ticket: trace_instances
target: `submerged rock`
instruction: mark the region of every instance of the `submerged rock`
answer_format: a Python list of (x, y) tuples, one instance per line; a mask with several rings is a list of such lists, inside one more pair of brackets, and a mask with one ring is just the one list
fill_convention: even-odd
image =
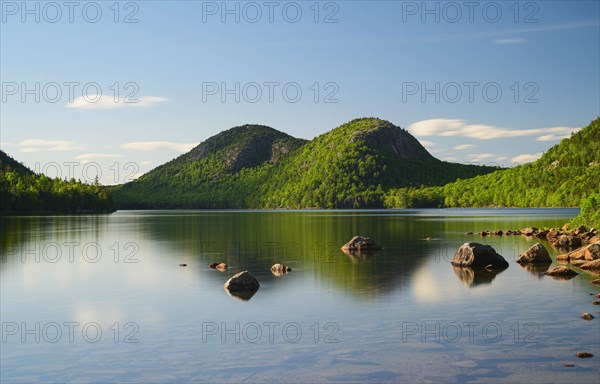
[(517, 260), (517, 263), (522, 264), (551, 264), (552, 260), (546, 248), (540, 243), (536, 243), (525, 252), (526, 253), (521, 254)]
[(468, 267), (476, 269), (486, 269), (490, 270), (497, 269), (505, 269), (509, 266), (508, 262), (489, 245), (484, 245), (479, 243), (471, 242), (469, 243), (465, 243), (457, 250), (451, 263), (455, 266), (460, 267)]
[(181, 267), (185, 267), (188, 265), (184, 263), (182, 263), (178, 265)]

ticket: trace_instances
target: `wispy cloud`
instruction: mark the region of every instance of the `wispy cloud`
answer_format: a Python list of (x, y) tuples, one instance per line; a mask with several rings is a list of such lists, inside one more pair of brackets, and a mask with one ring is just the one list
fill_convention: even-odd
[(194, 147), (198, 145), (197, 143), (178, 143), (163, 141), (149, 141), (145, 142), (132, 142), (119, 145), (121, 148), (134, 150), (147, 151), (152, 151), (164, 149), (172, 150), (178, 152), (184, 153), (190, 150)]
[(462, 145), (458, 145), (452, 148), (455, 150), (463, 150), (475, 147), (473, 144), (460, 144)]
[(90, 110), (92, 109), (101, 110), (131, 107), (146, 107), (157, 104), (168, 102), (167, 98), (155, 96), (145, 96), (137, 98), (136, 103), (131, 100), (120, 99), (116, 100), (112, 97), (105, 95), (87, 95), (85, 99), (82, 95), (66, 105), (67, 108), (76, 109), (83, 109)]
[(425, 146), (425, 147), (429, 146), (433, 146), (437, 145), (433, 142), (425, 140), (420, 140), (421, 145)]
[(482, 140), (486, 140), (541, 135), (535, 140), (540, 141), (546, 141), (559, 140), (564, 137), (568, 137), (572, 133), (579, 131), (582, 128), (560, 127), (541, 128), (531, 129), (510, 129), (481, 124), (467, 124), (465, 120), (455, 119), (442, 119), (444, 118), (419, 121), (410, 125), (407, 129), (416, 136), (442, 136), (446, 137), (453, 136)]
[(497, 155), (489, 153), (482, 153), (478, 154), (472, 154), (468, 155), (469, 158), (469, 162), (480, 162), (484, 160), (496, 157)]
[(522, 154), (512, 158), (511, 161), (514, 163), (522, 164), (524, 163), (528, 163), (536, 160), (540, 158), (543, 154), (544, 153), (536, 153), (532, 154)]
[(19, 148), (20, 147), (19, 151), (25, 153), (45, 151), (66, 151), (83, 150), (87, 149), (87, 147), (77, 143), (71, 141), (59, 140), (33, 139), (28, 139), (22, 141), (18, 143)]
[(527, 40), (523, 38), (501, 38), (499, 39), (495, 39), (492, 41), (496, 44), (501, 45), (507, 45), (522, 44), (526, 42), (527, 42)]
[(77, 156), (76, 158), (77, 160), (88, 161), (97, 159), (116, 158), (122, 157), (123, 156), (118, 154), (98, 153), (85, 153), (87, 154), (82, 154)]

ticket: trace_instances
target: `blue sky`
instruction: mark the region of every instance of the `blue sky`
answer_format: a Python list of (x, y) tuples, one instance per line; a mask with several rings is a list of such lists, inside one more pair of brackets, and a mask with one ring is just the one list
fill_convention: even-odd
[(246, 123), (264, 124), (297, 137), (310, 139), (357, 117), (378, 116), (411, 131), (435, 157), (449, 161), (510, 165), (533, 160), (561, 139), (600, 115), (600, 6), (598, 1), (479, 2), (331, 1), (284, 2), (124, 1), (72, 2), (26, 2), (1, 1), (0, 65), (2, 88), (0, 148), (30, 167), (50, 174), (88, 179), (100, 170), (102, 182), (110, 184), (124, 182), (173, 158), (220, 131)]

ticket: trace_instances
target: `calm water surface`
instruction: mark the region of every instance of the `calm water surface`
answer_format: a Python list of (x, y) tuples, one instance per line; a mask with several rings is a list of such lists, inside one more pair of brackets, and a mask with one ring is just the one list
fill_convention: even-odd
[[(558, 281), (543, 275), (543, 270), (528, 270), (514, 263), (519, 254), (534, 243), (520, 236), (482, 238), (465, 232), (498, 229), (518, 229), (528, 226), (562, 226), (577, 210), (504, 210), (268, 211), (122, 211), (110, 215), (88, 216), (15, 217), (0, 219), (0, 272), (2, 337), (0, 382), (5, 383), (57, 382), (63, 383), (150, 382), (463, 382), (591, 383), (600, 378), (600, 308), (591, 304), (599, 288), (589, 283), (594, 278), (584, 273), (569, 281)], [(456, 249), (467, 240), (492, 244), (509, 262), (511, 267), (495, 276), (456, 270), (449, 263)], [(259, 279), (261, 287), (248, 302), (228, 295), (222, 286), (230, 276), (246, 269)], [(338, 248), (357, 233), (375, 239), (384, 249), (367, 257), (349, 257)], [(294, 271), (279, 278), (271, 274), (270, 266), (277, 261), (290, 266)], [(225, 273), (210, 269), (207, 265), (220, 260), (231, 266)], [(578, 316), (588, 311), (598, 318), (586, 323)], [(592, 352), (593, 359), (576, 359), (578, 351)], [(558, 254), (544, 241), (553, 258)]]

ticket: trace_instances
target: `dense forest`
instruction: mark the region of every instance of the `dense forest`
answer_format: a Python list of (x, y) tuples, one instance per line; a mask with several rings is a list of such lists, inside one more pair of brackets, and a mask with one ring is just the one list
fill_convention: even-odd
[(578, 207), (583, 199), (599, 191), (600, 169), (600, 117), (585, 128), (551, 148), (539, 159), (532, 163), (522, 165), (506, 170), (501, 170), (467, 180), (462, 179), (439, 187), (415, 188), (402, 188), (390, 190), (385, 196), (385, 207), (403, 208), (420, 207)]
[(189, 152), (161, 166), (132, 182), (112, 189), (117, 207), (130, 209), (159, 208), (358, 208), (383, 207), (385, 191), (393, 187), (431, 185), (440, 185), (454, 180), (492, 172), (498, 168), (448, 163), (435, 158), (408, 132), (386, 121), (374, 118), (363, 118), (354, 120), (307, 142), (265, 126), (251, 125), (236, 127), (212, 137)]
[(97, 183), (89, 184), (74, 180), (66, 181), (58, 178), (52, 179), (44, 175), (39, 175), (22, 165), (0, 150), (0, 214), (21, 213), (86, 213), (109, 212), (114, 211), (111, 197), (108, 190)]

